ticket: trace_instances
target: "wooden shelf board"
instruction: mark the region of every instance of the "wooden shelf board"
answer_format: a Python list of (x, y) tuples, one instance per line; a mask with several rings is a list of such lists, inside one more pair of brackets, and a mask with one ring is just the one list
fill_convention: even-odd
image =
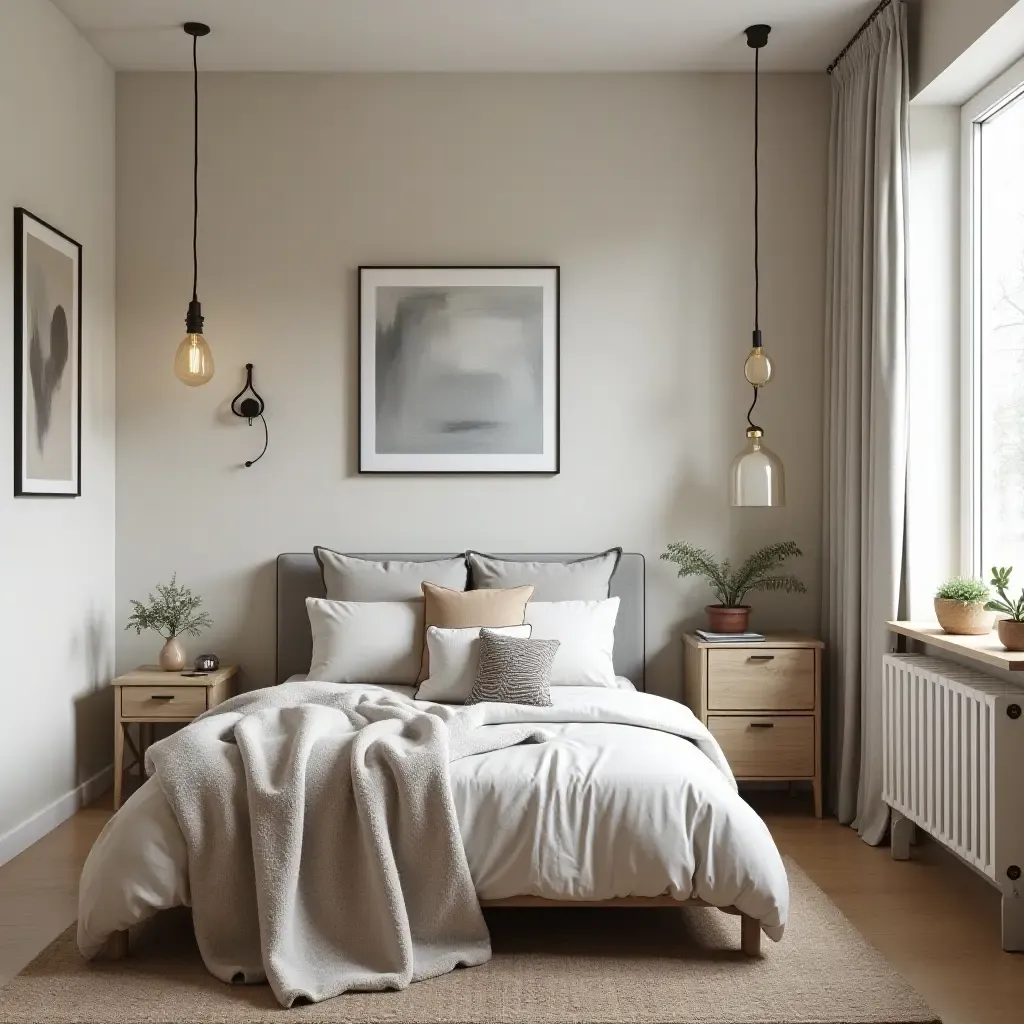
[(1024, 652), (1012, 652), (1004, 649), (995, 632), (978, 636), (969, 636), (949, 634), (942, 630), (936, 623), (904, 621), (890, 621), (886, 624), (891, 631), (926, 645), (955, 653), (984, 665), (1010, 671), (1024, 671)]

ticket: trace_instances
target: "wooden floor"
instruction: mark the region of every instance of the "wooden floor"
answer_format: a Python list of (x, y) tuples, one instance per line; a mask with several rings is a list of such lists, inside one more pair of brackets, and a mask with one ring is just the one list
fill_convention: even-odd
[[(999, 899), (997, 891), (930, 841), (915, 847), (912, 862), (892, 862), (887, 848), (869, 848), (850, 830), (831, 820), (815, 820), (801, 798), (773, 795), (753, 799), (783, 851), (795, 859), (865, 935), (939, 1012), (946, 1024), (1018, 1024), (1024, 1020), (1024, 954), (1003, 954), (999, 944)], [(79, 813), (20, 856), (0, 868), (0, 984), (4, 984), (75, 919), (77, 879), (86, 853), (111, 812), (109, 796)]]

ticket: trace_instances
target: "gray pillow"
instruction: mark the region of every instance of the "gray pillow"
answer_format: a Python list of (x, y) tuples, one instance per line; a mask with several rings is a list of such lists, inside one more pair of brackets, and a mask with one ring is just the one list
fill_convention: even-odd
[(466, 554), (470, 568), (470, 589), (503, 589), (532, 584), (535, 588), (532, 600), (544, 602), (554, 602), (574, 600), (603, 600), (609, 597), (610, 580), (615, 571), (622, 553), (622, 548), (613, 548), (601, 554), (568, 561), (520, 561), (504, 559), (471, 551)]
[(465, 704), (472, 704), (488, 701), (540, 706), (551, 706), (550, 685), (551, 667), (560, 643), (556, 640), (534, 640), (500, 635), (483, 628), (480, 634), (479, 658), (476, 681)]
[(429, 582), (448, 589), (462, 591), (467, 587), (467, 565), (464, 555), (430, 561), (413, 561), (381, 560), (344, 554), (319, 546), (314, 548), (314, 554), (320, 566), (328, 600), (340, 601), (401, 601), (422, 599), (422, 582)]

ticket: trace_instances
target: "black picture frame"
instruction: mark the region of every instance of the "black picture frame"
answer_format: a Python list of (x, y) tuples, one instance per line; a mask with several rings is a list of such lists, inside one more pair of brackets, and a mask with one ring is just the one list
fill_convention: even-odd
[[(561, 395), (560, 334), (560, 267), (556, 265), (397, 265), (359, 265), (357, 289), (358, 388), (357, 431), (358, 471), (360, 475), (513, 475), (556, 476), (561, 470), (560, 434)], [(379, 286), (384, 275), (393, 286), (420, 285), (427, 277), (433, 282), (430, 287), (464, 286), (477, 279), (502, 288), (504, 274), (509, 287), (518, 287), (544, 279), (542, 358), (544, 386), (542, 390), (542, 453), (535, 457), (496, 454), (490, 457), (461, 455), (448, 457), (427, 455), (382, 457), (374, 448), (376, 414), (375, 373), (369, 365), (371, 351), (375, 354), (377, 310), (375, 300), (368, 301), (370, 289)], [(468, 468), (459, 468), (459, 459), (476, 463)], [(550, 406), (546, 396), (550, 385)]]
[[(23, 207), (14, 207), (14, 339), (14, 402), (14, 496), (19, 497), (74, 498), (82, 495), (82, 348), (83, 248), (79, 242)], [(53, 350), (54, 324), (45, 357), (40, 347), (33, 366), (26, 299), (30, 292), (28, 277), (30, 261), (26, 255), (30, 236), (71, 260), (72, 314), (64, 319), (64, 331), (70, 325), (75, 336), (67, 339), (67, 353), (59, 371), (60, 355)], [(65, 385), (70, 385), (69, 397), (71, 406), (67, 420), (70, 471), (65, 478), (33, 475), (28, 449), (33, 431), (26, 421), (31, 408), (36, 408), (36, 391), (47, 392), (47, 401)], [(37, 409), (37, 437), (47, 431), (39, 431), (39, 414)]]

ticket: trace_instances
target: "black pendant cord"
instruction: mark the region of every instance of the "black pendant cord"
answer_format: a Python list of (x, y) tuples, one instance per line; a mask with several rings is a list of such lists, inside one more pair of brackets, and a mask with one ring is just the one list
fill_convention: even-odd
[(269, 438), (267, 425), (264, 414), (260, 413), (259, 417), (262, 422), (264, 427), (265, 437), (264, 445), (262, 451), (255, 459), (247, 461), (243, 464), (247, 468), (251, 467), (261, 459), (267, 450)]
[(755, 286), (754, 335), (755, 346), (759, 347), (760, 341), (759, 318), (759, 164), (758, 160), (759, 154), (759, 48), (755, 48), (755, 103), (754, 112), (755, 116), (754, 135), (754, 265)]
[(754, 423), (751, 418), (752, 413), (757, 403), (759, 391), (758, 386), (752, 386), (753, 394), (753, 399), (747, 413), (747, 417), (749, 428), (752, 430), (757, 430), (763, 432), (761, 427)]
[(193, 256), (193, 285), (192, 302), (198, 302), (197, 289), (198, 268), (197, 245), (198, 207), (198, 169), (199, 105), (198, 82), (197, 48), (198, 36), (193, 35), (194, 108), (193, 189), (193, 236), (192, 240)]

